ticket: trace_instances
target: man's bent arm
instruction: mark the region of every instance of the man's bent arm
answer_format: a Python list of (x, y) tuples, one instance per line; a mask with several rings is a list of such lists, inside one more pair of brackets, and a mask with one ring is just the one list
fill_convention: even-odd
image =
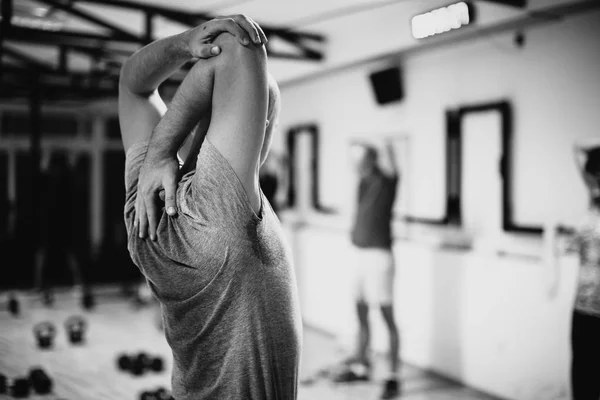
[(216, 18), (186, 32), (153, 42), (137, 52), (126, 62), (121, 71), (119, 87), (119, 116), (123, 141), (126, 152), (133, 143), (148, 140), (152, 131), (166, 111), (166, 106), (158, 94), (157, 87), (185, 63), (193, 58), (209, 58), (219, 54), (219, 48), (212, 44), (212, 40), (221, 33), (228, 32), (235, 36), (242, 44), (247, 45), (249, 41), (248, 35), (255, 37), (258, 42), (267, 40), (263, 32), (246, 17), (242, 15), (230, 17)]
[[(179, 148), (194, 126), (209, 128), (205, 120), (210, 120), (210, 111), (212, 99), (212, 90), (214, 75), (214, 70), (210, 61), (200, 60), (191, 69), (179, 87), (172, 100), (170, 106), (153, 130), (149, 143), (144, 163), (140, 171), (138, 182), (138, 195), (136, 201), (136, 227), (139, 223), (139, 237), (145, 238), (147, 230), (152, 240), (156, 240), (156, 229), (158, 225), (160, 208), (156, 204), (156, 196), (162, 187), (165, 191), (164, 196), (165, 206), (168, 214), (173, 215), (177, 212), (175, 196), (179, 170), (179, 165), (176, 155)], [(199, 131), (196, 136), (203, 133)]]
[(150, 160), (156, 159), (175, 158), (178, 150), (185, 139), (195, 126), (199, 124), (193, 143), (197, 143), (199, 138), (203, 139), (208, 128), (206, 120), (210, 121), (210, 112), (212, 100), (212, 94), (214, 75), (214, 64), (207, 60), (200, 60), (191, 69), (179, 87), (167, 111), (154, 130), (150, 139), (147, 157)]
[(162, 39), (149, 44), (138, 51), (125, 62), (121, 71), (120, 82), (121, 89), (127, 89), (130, 93), (143, 97), (149, 97), (158, 87), (163, 82), (180, 68), (187, 62), (191, 60), (192, 56), (186, 41), (186, 32)]
[(192, 58), (184, 43), (184, 36), (180, 34), (151, 43), (137, 52), (125, 62), (121, 71), (119, 85), (119, 118), (125, 151), (135, 143), (148, 140), (154, 128), (166, 111), (166, 106), (158, 94), (157, 88), (165, 80), (182, 66), (186, 62)]

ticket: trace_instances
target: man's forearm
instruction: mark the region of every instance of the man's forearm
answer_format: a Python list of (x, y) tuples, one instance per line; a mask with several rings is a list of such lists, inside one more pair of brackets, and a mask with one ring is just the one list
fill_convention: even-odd
[(399, 175), (398, 166), (396, 160), (396, 154), (395, 154), (393, 142), (389, 139), (385, 144), (386, 149), (388, 154), (390, 165), (391, 168), (395, 175)]
[[(190, 71), (179, 87), (167, 111), (154, 130), (149, 145), (148, 156), (169, 157), (174, 157), (185, 139), (199, 122), (210, 122), (210, 113), (212, 101), (212, 92), (214, 76), (214, 70), (203, 60), (199, 60)], [(203, 136), (208, 128), (208, 123), (200, 123), (197, 135)]]
[(142, 48), (129, 58), (123, 66), (120, 79), (120, 85), (126, 88), (132, 93), (139, 95), (148, 95), (155, 91), (159, 85), (180, 68), (192, 58), (187, 42), (187, 32), (155, 41)]

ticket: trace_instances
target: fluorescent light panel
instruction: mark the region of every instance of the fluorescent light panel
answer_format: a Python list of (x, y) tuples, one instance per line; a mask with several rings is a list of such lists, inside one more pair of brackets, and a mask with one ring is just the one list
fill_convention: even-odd
[(411, 21), (411, 25), (413, 37), (417, 39), (421, 39), (453, 30), (458, 29), (474, 22), (475, 11), (474, 7), (471, 3), (465, 2), (459, 2), (447, 6), (414, 16)]

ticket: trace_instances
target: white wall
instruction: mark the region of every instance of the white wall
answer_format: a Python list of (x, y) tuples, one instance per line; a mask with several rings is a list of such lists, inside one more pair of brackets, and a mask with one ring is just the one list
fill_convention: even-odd
[[(392, 132), (411, 135), (412, 215), (435, 218), (443, 215), (445, 198), (445, 109), (508, 98), (514, 106), (515, 216), (519, 224), (541, 224), (548, 219), (569, 219), (586, 208), (585, 189), (577, 174), (571, 152), (573, 140), (600, 136), (600, 12), (527, 31), (524, 49), (514, 48), (511, 36), (483, 38), (479, 41), (411, 56), (403, 61), (406, 97), (402, 103), (380, 107), (375, 104), (367, 73), (386, 65), (379, 63), (283, 88), (283, 107), (280, 125), (282, 135), (274, 140), (274, 148), (281, 148), (287, 128), (300, 123), (317, 122), (321, 133), (321, 189), (324, 204), (348, 211), (353, 196), (346, 157), (346, 144), (351, 137)], [(558, 296), (552, 300), (548, 294), (548, 265), (542, 257), (541, 239), (504, 235), (503, 249), (519, 256), (499, 257), (496, 252), (443, 250), (433, 243), (453, 234), (449, 231), (417, 227), (393, 248), (397, 259), (397, 314), (403, 334), (402, 349), (404, 360), (443, 373), (478, 388), (509, 399), (566, 399), (568, 395), (569, 332), (570, 316), (577, 266), (576, 260), (569, 256), (562, 261), (562, 280)], [(305, 321), (338, 334), (342, 343), (348, 343), (354, 327), (345, 274), (352, 259), (345, 218), (306, 217), (309, 225), (295, 232), (293, 240)], [(385, 350), (385, 335), (377, 324), (375, 347)]]

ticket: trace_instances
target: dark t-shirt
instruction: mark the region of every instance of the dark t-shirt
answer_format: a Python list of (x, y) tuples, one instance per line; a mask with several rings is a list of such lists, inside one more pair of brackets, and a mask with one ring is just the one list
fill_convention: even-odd
[(375, 170), (373, 173), (361, 179), (358, 190), (358, 206), (356, 212), (356, 217), (352, 233), (352, 243), (356, 246), (362, 248), (379, 248), (390, 249), (392, 244), (391, 226), (392, 212), (393, 205), (395, 200), (398, 176), (386, 176), (380, 170)]
[(295, 400), (297, 395), (297, 382), (302, 331), (295, 275), (292, 263), (291, 250), (285, 242), (281, 225), (262, 194), (260, 215), (255, 214), (245, 191), (235, 172), (217, 149), (206, 138), (198, 156), (196, 170), (184, 175), (178, 186), (176, 198), (179, 214), (173, 218), (162, 212), (156, 241), (139, 239), (132, 227), (134, 219), (138, 175), (146, 154), (147, 144), (136, 144), (127, 152), (125, 178), (126, 189), (125, 220), (128, 233), (128, 247), (132, 259), (145, 276), (153, 293), (160, 302), (167, 341), (173, 352), (173, 369), (172, 384), (174, 398), (178, 400), (236, 399), (259, 400)]

